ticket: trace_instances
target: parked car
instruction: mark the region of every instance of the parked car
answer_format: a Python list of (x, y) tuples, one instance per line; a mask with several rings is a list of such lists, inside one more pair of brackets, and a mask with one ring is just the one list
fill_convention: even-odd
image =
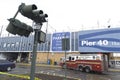
[(17, 66), (15, 64), (14, 62), (11, 62), (7, 60), (0, 60), (0, 71), (10, 71)]

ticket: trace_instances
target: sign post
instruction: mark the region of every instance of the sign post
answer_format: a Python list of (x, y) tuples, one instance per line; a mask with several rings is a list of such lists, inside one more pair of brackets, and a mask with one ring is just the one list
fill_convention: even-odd
[(65, 38), (62, 39), (62, 50), (65, 51), (65, 79), (63, 80), (67, 80), (66, 76), (67, 78), (66, 68), (67, 70), (66, 59), (66, 54), (67, 56), (66, 51), (69, 50), (70, 50), (70, 42), (69, 38), (66, 38), (66, 34), (65, 33)]

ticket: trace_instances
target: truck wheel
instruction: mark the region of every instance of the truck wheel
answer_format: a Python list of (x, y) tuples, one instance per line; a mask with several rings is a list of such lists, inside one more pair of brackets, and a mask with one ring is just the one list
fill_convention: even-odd
[(85, 67), (85, 72), (89, 73), (91, 71), (89, 67)]
[(79, 66), (79, 69), (82, 73), (83, 71), (83, 67), (81, 66)]

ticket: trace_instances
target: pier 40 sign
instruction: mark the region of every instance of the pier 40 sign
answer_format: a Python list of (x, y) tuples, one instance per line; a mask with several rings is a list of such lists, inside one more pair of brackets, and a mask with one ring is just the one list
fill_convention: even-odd
[(69, 38), (70, 40), (70, 32), (63, 32), (59, 33), (53, 33), (52, 38), (52, 51), (62, 51), (62, 39), (65, 38)]
[(96, 46), (94, 45), (105, 46), (106, 45), (107, 47), (108, 43), (108, 40), (104, 40), (92, 41), (85, 40), (81, 41), (81, 46)]
[(80, 30), (78, 34), (79, 36), (78, 43), (79, 43), (78, 47), (80, 52), (120, 52), (120, 28), (109, 28), (105, 29), (91, 30), (81, 31)]

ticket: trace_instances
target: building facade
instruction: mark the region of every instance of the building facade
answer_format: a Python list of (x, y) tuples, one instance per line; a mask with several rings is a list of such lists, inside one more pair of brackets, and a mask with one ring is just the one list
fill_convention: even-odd
[[(80, 51), (83, 47), (81, 49), (79, 43), (81, 39), (80, 37), (79, 37), (81, 33), (80, 34), (80, 31), (76, 32), (61, 32), (57, 33), (49, 34), (46, 35), (46, 42), (44, 43), (38, 43), (37, 51), (37, 55), (36, 62), (39, 63), (48, 63), (48, 60), (52, 62), (49, 64), (54, 64), (54, 62), (60, 63), (59, 62), (61, 57), (62, 57), (66, 54), (72, 53), (73, 54), (88, 53), (90, 52), (88, 51), (93, 52), (91, 51), (90, 50), (85, 52), (86, 51)], [(34, 35), (30, 35), (29, 37), (13, 36), (15, 37), (1, 37), (0, 40), (0, 54), (1, 52), (0, 56), (1, 58), (5, 58), (9, 60), (20, 62), (31, 62), (32, 51), (33, 49)], [(106, 54), (109, 53), (108, 58), (109, 56), (109, 62), (112, 67), (116, 67), (117, 64), (117, 68), (120, 64), (119, 65), (120, 59), (117, 55), (117, 57), (113, 55), (113, 52), (102, 51)], [(66, 37), (69, 38), (70, 42), (70, 50), (67, 50), (66, 53), (63, 49), (62, 51), (62, 42), (61, 40)], [(90, 32), (94, 33), (94, 30), (92, 31), (93, 30), (89, 31), (86, 33)], [(84, 30), (82, 33), (85, 33)], [(90, 36), (88, 33), (87, 36)], [(101, 52), (99, 51), (94, 51), (97, 52)], [(90, 39), (88, 38), (86, 37), (86, 39)], [(84, 37), (85, 39), (85, 36), (81, 36)], [(86, 43), (85, 46), (86, 48)], [(99, 29), (98, 31), (100, 31)], [(94, 38), (93, 40), (95, 40)]]
[[(3, 56), (7, 59), (11, 60), (15, 60), (19, 62), (29, 62), (31, 58), (33, 48), (34, 36), (35, 35), (31, 35), (28, 37), (15, 36), (9, 37), (1, 37), (0, 40), (0, 51), (2, 58)], [(36, 61), (39, 63), (46, 63), (49, 59), (53, 61), (51, 62), (57, 61), (55, 62), (59, 62), (60, 58), (60, 57), (64, 56), (64, 53), (66, 52), (62, 51), (56, 51), (52, 50), (52, 34), (47, 34), (46, 38), (46, 42), (44, 43), (38, 43), (37, 52), (37, 57)], [(79, 53), (78, 51), (77, 32), (74, 32), (70, 33), (69, 31), (70, 35), (70, 46), (71, 46), (69, 51), (67, 51), (67, 53), (76, 52), (74, 53)], [(55, 46), (58, 47), (60, 46)]]

